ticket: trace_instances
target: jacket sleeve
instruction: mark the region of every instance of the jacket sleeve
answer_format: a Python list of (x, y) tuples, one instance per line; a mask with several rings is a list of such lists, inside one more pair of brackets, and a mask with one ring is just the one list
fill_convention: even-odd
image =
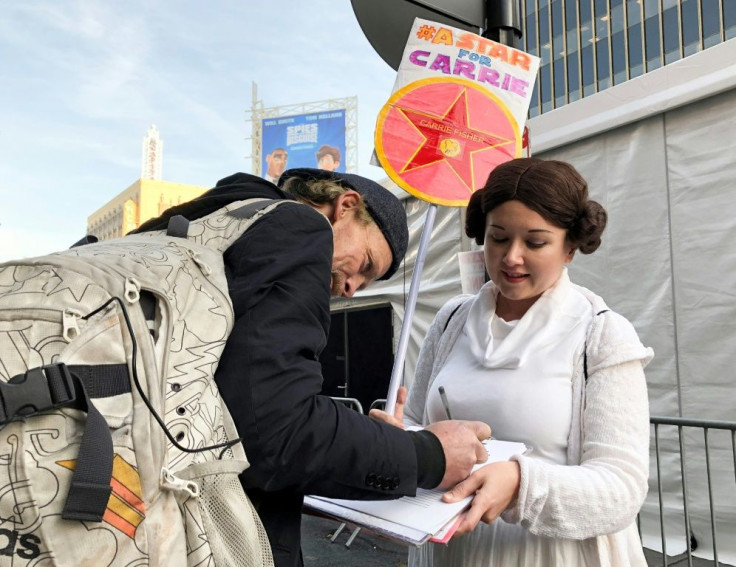
[(244, 485), (270, 491), (288, 489), (304, 493), (346, 498), (387, 498), (415, 494), (417, 481), (417, 461), (414, 446), (408, 432), (375, 421), (319, 393), (323, 384), (319, 356), (326, 343), (330, 318), (329, 289), (333, 247), (333, 233), (326, 219), (312, 208), (294, 203), (282, 205), (255, 223), (224, 255), (236, 319), (216, 375), (221, 394), (233, 416), (251, 466), (242, 475)]
[(517, 503), (503, 514), (503, 518), (510, 522), (521, 522), (531, 533), (551, 537), (583, 539), (617, 532), (632, 524), (645, 498), (648, 488), (649, 448), (649, 417), (647, 388), (643, 369), (652, 357), (652, 351), (641, 344), (632, 325), (620, 315), (610, 312), (599, 317), (600, 324), (594, 324), (588, 340), (588, 379), (584, 393), (585, 399), (582, 417), (581, 454), (580, 464), (555, 465), (525, 456), (515, 457), (521, 468), (521, 482)]

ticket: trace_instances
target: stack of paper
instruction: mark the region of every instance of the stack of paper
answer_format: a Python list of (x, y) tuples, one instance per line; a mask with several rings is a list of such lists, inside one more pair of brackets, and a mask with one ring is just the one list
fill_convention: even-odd
[[(403, 497), (397, 500), (365, 501), (334, 499), (316, 496), (306, 496), (305, 506), (341, 520), (378, 532), (396, 540), (418, 546), (428, 541), (446, 543), (455, 531), (459, 522), (459, 516), (470, 504), (472, 497), (453, 503), (446, 503), (441, 499), (444, 491), (418, 489), (416, 497)], [(489, 455), (485, 462), (474, 467), (474, 471), (487, 464), (509, 460), (511, 456), (524, 453), (529, 449), (523, 443), (495, 440), (491, 439), (484, 442)]]

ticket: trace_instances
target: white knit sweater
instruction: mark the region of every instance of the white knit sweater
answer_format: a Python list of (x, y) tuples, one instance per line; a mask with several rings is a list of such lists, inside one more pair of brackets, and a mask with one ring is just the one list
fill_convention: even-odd
[[(587, 565), (615, 566), (646, 565), (634, 521), (648, 491), (649, 451), (649, 421), (647, 389), (643, 369), (653, 355), (652, 349), (643, 347), (630, 321), (608, 309), (602, 299), (585, 288), (573, 286), (591, 302), (593, 318), (585, 344), (580, 346), (573, 377), (572, 419), (568, 444), (568, 465), (555, 465), (527, 456), (513, 457), (520, 463), (521, 479), (518, 499), (502, 516), (506, 522), (519, 523), (535, 535), (582, 540)], [(448, 356), (467, 319), (472, 296), (459, 296), (450, 301), (438, 312), (423, 343), (405, 412), (406, 425), (426, 425), (428, 421), (425, 408), (428, 390)], [(583, 353), (586, 344), (588, 379), (586, 384), (583, 366)], [(457, 308), (448, 323), (448, 317)]]

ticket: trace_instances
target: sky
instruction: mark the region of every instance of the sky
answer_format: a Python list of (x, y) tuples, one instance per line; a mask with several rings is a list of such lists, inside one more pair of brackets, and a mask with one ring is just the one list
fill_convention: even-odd
[(358, 96), (358, 173), (374, 179), (386, 177), (381, 169), (370, 164), (376, 116), (390, 96), (396, 74), (373, 49), (360, 29), (349, 0), (125, 0), (25, 0), (3, 3), (0, 32), (0, 262), (67, 248), (86, 233), (87, 217), (140, 178), (142, 141), (150, 125), (155, 124), (163, 141), (163, 180), (212, 187), (219, 179), (238, 171), (251, 172), (250, 110), (254, 82), (265, 107)]

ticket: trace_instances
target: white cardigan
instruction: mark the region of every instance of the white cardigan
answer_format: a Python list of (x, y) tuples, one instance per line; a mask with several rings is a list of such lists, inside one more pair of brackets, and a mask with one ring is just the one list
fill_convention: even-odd
[[(587, 565), (613, 566), (646, 565), (634, 520), (648, 491), (650, 429), (647, 391), (643, 368), (652, 359), (653, 351), (643, 346), (630, 322), (607, 308), (602, 299), (585, 288), (573, 286), (590, 301), (594, 316), (585, 344), (580, 345), (573, 377), (573, 409), (568, 447), (568, 465), (553, 465), (528, 456), (513, 457), (520, 463), (521, 477), (518, 500), (501, 515), (508, 523), (519, 523), (535, 535), (583, 540)], [(405, 424), (410, 425), (427, 425), (426, 400), (429, 387), (444, 364), (467, 319), (472, 295), (453, 298), (440, 309), (429, 330), (421, 349), (414, 378), (405, 410)], [(583, 367), (583, 353), (586, 344), (588, 379), (586, 384)]]

